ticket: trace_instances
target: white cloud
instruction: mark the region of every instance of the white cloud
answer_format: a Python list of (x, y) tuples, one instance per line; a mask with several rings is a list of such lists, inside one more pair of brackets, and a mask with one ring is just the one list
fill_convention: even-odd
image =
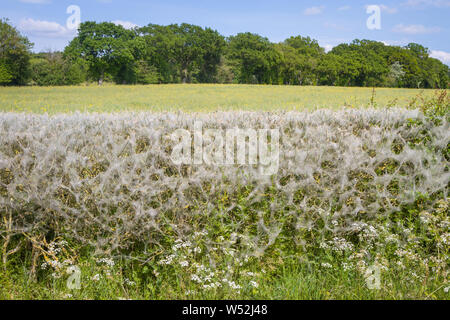
[(387, 13), (390, 14), (394, 14), (398, 12), (398, 9), (396, 8), (387, 6), (383, 4), (381, 4), (380, 7), (382, 11)]
[(336, 30), (343, 31), (350, 31), (348, 27), (344, 24), (340, 23), (334, 23), (326, 21), (323, 25), (324, 27)]
[[(394, 7), (390, 7), (386, 5), (382, 4), (380, 5), (372, 5), (379, 7), (381, 11), (390, 14), (394, 14), (398, 12), (398, 9)], [(371, 5), (365, 5), (365, 8), (371, 7)]]
[(56, 22), (43, 21), (39, 20), (35, 20), (31, 18), (23, 19), (19, 22), (18, 29), (29, 35), (47, 38), (67, 38), (75, 36), (77, 30), (70, 30)]
[(132, 29), (136, 27), (140, 27), (138, 25), (128, 21), (116, 20), (111, 22), (115, 23), (114, 24), (123, 26), (126, 29)]
[(326, 53), (327, 53), (332, 50), (334, 46), (330, 44), (326, 44), (322, 46), (324, 47), (322, 48), (324, 48)]
[(432, 50), (430, 54), (430, 56), (439, 60), (446, 64), (450, 64), (450, 53), (443, 51), (436, 50)]
[(311, 7), (304, 10), (303, 13), (306, 15), (317, 15), (322, 13), (325, 8), (325, 6), (314, 6), (316, 7)]
[(351, 6), (347, 5), (345, 6), (340, 7), (339, 6), (338, 11), (345, 11), (351, 9)]
[(23, 3), (42, 4), (46, 4), (51, 3), (51, 0), (18, 0)]
[(440, 28), (438, 27), (428, 27), (421, 25), (409, 25), (397, 24), (393, 29), (394, 32), (408, 34), (414, 35), (421, 34), (425, 34), (436, 33), (440, 32)]
[(425, 6), (444, 7), (450, 7), (450, 1), (448, 0), (409, 0), (402, 4), (405, 6), (412, 7)]
[(406, 39), (403, 39), (399, 40), (382, 40), (381, 42), (388, 46), (403, 46), (407, 45), (407, 44), (412, 42), (412, 40)]

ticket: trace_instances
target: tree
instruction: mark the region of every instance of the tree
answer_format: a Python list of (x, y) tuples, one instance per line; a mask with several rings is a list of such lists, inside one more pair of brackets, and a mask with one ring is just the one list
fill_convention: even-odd
[(281, 73), (284, 84), (308, 85), (317, 84), (317, 66), (320, 59), (324, 54), (324, 49), (320, 47), (317, 41), (307, 37), (295, 36), (297, 37), (292, 37), (277, 45), (277, 50), (281, 53), (282, 57)]
[(6, 65), (2, 63), (1, 65), (0, 63), (0, 85), (5, 84), (7, 84), (11, 82), (12, 78), (12, 76), (8, 69)]
[(145, 60), (141, 60), (137, 62), (136, 63), (136, 70), (135, 68), (136, 76), (136, 82), (139, 84), (155, 84), (159, 83), (160, 76), (158, 71), (156, 67), (148, 64)]
[(69, 60), (60, 52), (42, 52), (44, 53), (34, 54), (30, 62), (31, 66), (31, 75), (32, 83), (41, 86), (75, 85), (79, 84), (86, 81), (86, 69), (83, 61), (79, 59)]
[(234, 82), (235, 76), (235, 75), (232, 69), (233, 69), (230, 63), (227, 59), (226, 56), (222, 56), (221, 59), (220, 63), (218, 67), (217, 76), (217, 82), (219, 83), (226, 84), (230, 84)]
[(0, 20), (0, 84), (25, 85), (27, 84), (30, 76), (30, 51), (33, 45), (28, 39), (20, 34), (17, 29), (10, 25), (7, 20)]
[(400, 87), (415, 88), (421, 77), (420, 72), (420, 68), (418, 62), (417, 57), (413, 55), (410, 51), (404, 48), (396, 46), (387, 47), (387, 52), (388, 56), (387, 59), (389, 66), (397, 62), (401, 65), (404, 73), (402, 77), (398, 79), (398, 86)]
[(402, 78), (404, 77), (405, 73), (401, 64), (397, 61), (395, 61), (390, 67), (390, 71), (387, 77), (387, 85), (391, 87), (398, 87), (399, 84)]
[(198, 74), (196, 76), (196, 81), (203, 83), (210, 83), (217, 82), (218, 69), (222, 61), (222, 57), (226, 44), (224, 37), (216, 31), (209, 28), (206, 28), (201, 35), (201, 40), (200, 44), (203, 49), (201, 59), (197, 61)]
[(417, 58), (423, 60), (429, 57), (429, 50), (423, 46), (419, 44), (415, 43), (410, 43), (404, 48), (406, 49), (413, 53)]
[(449, 80), (448, 73), (449, 68), (440, 61), (436, 59), (432, 58), (427, 58), (423, 63), (422, 69), (425, 74), (423, 82), (424, 86), (428, 88), (440, 88), (442, 89), (447, 88)]
[(318, 65), (317, 71), (318, 75), (318, 83), (321, 85), (327, 85), (332, 86), (340, 84), (340, 77), (342, 73), (342, 60), (343, 60), (340, 56), (333, 54), (329, 53), (323, 57), (320, 61)]
[(170, 32), (168, 27), (154, 24), (150, 24), (144, 27), (143, 27), (138, 30), (139, 35), (143, 38), (144, 46), (142, 53), (142, 57), (147, 63), (147, 65), (155, 67), (158, 73), (159, 82), (164, 83), (175, 83), (179, 81), (178, 68), (173, 48), (172, 48), (174, 41), (174, 35)]
[(386, 76), (389, 72), (389, 67), (385, 58), (386, 47), (383, 43), (369, 40), (356, 40), (349, 44), (341, 44), (333, 48), (329, 54), (338, 55), (345, 62), (341, 65), (342, 69), (339, 85), (360, 86), (380, 86), (384, 85)]
[(163, 26), (151, 24), (139, 29), (138, 33), (143, 36), (145, 43), (145, 47), (143, 56), (149, 65), (155, 66), (158, 69), (162, 82), (216, 82), (218, 70), (226, 43), (223, 37), (218, 32), (208, 28), (204, 29), (198, 26), (187, 24)]
[(168, 26), (168, 30), (171, 36), (170, 41), (171, 39), (170, 47), (173, 55), (172, 56), (179, 70), (179, 76), (182, 83), (191, 82), (191, 77), (196, 60), (202, 56), (203, 52), (201, 44), (201, 27), (188, 24), (176, 25), (172, 25)]
[(78, 32), (78, 36), (72, 40), (68, 47), (66, 47), (65, 54), (74, 57), (81, 57), (87, 61), (91, 76), (98, 81), (99, 85), (102, 85), (106, 72), (115, 77), (125, 67), (134, 61), (134, 57), (132, 51), (132, 43), (136, 36), (136, 32), (132, 30), (128, 30), (119, 25), (112, 23), (105, 22), (101, 23), (91, 22), (85, 22), (80, 25)]
[(248, 33), (241, 33), (228, 39), (228, 58), (233, 67), (233, 71), (239, 83), (275, 84), (279, 83), (279, 75), (280, 63), (282, 58), (280, 53), (276, 50), (274, 45), (268, 39), (256, 34)]
[(295, 36), (276, 44), (257, 34), (241, 33), (226, 39), (215, 30), (185, 23), (164, 26), (153, 24), (129, 30), (112, 23), (85, 22), (80, 25), (78, 34), (65, 49), (63, 53), (43, 53), (30, 55), (31, 43), (5, 21), (0, 22), (0, 84), (27, 84), (31, 66), (33, 85), (54, 85), (77, 84), (92, 78), (101, 85), (105, 79), (120, 84), (189, 83), (229, 83), (358, 86), (388, 86), (414, 88), (448, 88), (450, 71), (448, 66), (429, 56), (429, 50), (419, 44), (411, 43), (404, 47), (386, 45), (376, 41), (356, 39), (350, 43), (339, 44), (326, 54), (317, 41), (309, 37)]

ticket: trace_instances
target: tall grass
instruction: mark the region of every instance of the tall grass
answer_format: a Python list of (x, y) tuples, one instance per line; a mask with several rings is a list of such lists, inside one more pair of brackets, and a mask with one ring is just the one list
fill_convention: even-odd
[(424, 99), (433, 96), (433, 90), (397, 89), (377, 88), (375, 97), (371, 88), (316, 87), (282, 86), (233, 85), (160, 85), (138, 86), (111, 86), (100, 87), (96, 86), (84, 87), (28, 87), (14, 88), (0, 87), (0, 111), (28, 112), (53, 114), (67, 112), (109, 112), (128, 111), (175, 112), (179, 111), (192, 112), (234, 111), (239, 110), (258, 111), (297, 110), (295, 111), (314, 110), (322, 108), (339, 109), (343, 107), (352, 108), (360, 108), (368, 105), (375, 106), (407, 107), (421, 92)]

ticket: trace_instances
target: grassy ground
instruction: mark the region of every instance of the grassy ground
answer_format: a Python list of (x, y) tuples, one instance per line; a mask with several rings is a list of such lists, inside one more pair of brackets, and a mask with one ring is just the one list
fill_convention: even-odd
[(109, 85), (101, 87), (96, 86), (82, 87), (26, 87), (14, 88), (0, 87), (0, 111), (10, 111), (44, 113), (50, 114), (75, 111), (104, 112), (111, 112), (129, 110), (158, 112), (163, 111), (207, 112), (233, 110), (260, 110), (264, 111), (279, 110), (309, 110), (320, 108), (360, 107), (371, 105), (380, 107), (393, 106), (405, 107), (409, 105), (413, 99), (421, 93), (426, 97), (433, 95), (434, 90), (400, 89), (377, 88), (373, 97), (373, 88), (313, 87), (285, 86), (220, 85), (160, 85), (138, 86), (118, 86)]
[[(194, 299), (282, 300), (331, 300), (335, 299), (344, 300), (362, 300), (385, 299), (389, 300), (410, 299), (448, 299), (448, 292), (442, 278), (425, 283), (418, 280), (412, 281), (406, 273), (386, 274), (381, 279), (382, 285), (380, 290), (369, 289), (364, 277), (355, 272), (343, 270), (339, 268), (328, 269), (319, 267), (315, 268), (304, 264), (292, 262), (286, 263), (262, 276), (261, 274), (251, 277), (258, 282), (258, 288), (252, 287), (249, 276), (234, 280), (242, 284), (242, 289), (237, 291), (224, 287), (208, 290), (196, 290), (181, 279), (170, 281), (161, 275), (150, 274), (145, 277), (140, 273), (143, 269), (135, 268), (134, 274), (123, 271), (131, 269), (119, 264), (106, 271), (93, 258), (80, 264), (81, 270), (80, 289), (69, 289), (67, 285), (69, 275), (63, 275), (59, 278), (55, 278), (49, 275), (43, 276), (37, 281), (29, 275), (29, 271), (25, 267), (8, 268), (8, 272), (0, 272), (0, 299), (54, 299), (58, 300), (73, 299), (106, 299), (110, 300), (137, 299), (165, 300), (180, 299)], [(96, 275), (100, 275), (97, 280)]]

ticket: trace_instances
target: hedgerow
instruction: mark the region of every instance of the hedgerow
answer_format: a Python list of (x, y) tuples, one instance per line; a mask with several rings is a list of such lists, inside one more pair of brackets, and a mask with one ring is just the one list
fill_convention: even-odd
[[(418, 111), (401, 109), (379, 110), (361, 110), (265, 113), (259, 112), (225, 112), (206, 114), (139, 113), (42, 115), (6, 113), (0, 114), (0, 208), (3, 264), (16, 255), (32, 254), (32, 272), (43, 261), (58, 269), (66, 266), (49, 262), (62, 260), (53, 247), (62, 240), (81, 251), (89, 250), (99, 257), (139, 261), (150, 264), (156, 277), (170, 267), (176, 273), (187, 269), (185, 281), (206, 284), (208, 290), (226, 282), (232, 291), (240, 288), (229, 273), (245, 270), (245, 265), (255, 260), (262, 261), (270, 268), (291, 257), (324, 269), (338, 265), (364, 274), (370, 265), (376, 264), (383, 270), (404, 270), (414, 264), (414, 274), (423, 280), (429, 276), (446, 278), (448, 274), (448, 244), (450, 239), (448, 209), (450, 129), (446, 115), (429, 118)], [(202, 121), (204, 128), (267, 128), (280, 130), (279, 171), (271, 176), (262, 176), (256, 165), (209, 166), (205, 165), (175, 165), (170, 158), (174, 143), (169, 137), (177, 129), (193, 130), (194, 121)], [(77, 254), (67, 249), (63, 255), (70, 265), (75, 263)], [(219, 270), (211, 277), (211, 270)]]

